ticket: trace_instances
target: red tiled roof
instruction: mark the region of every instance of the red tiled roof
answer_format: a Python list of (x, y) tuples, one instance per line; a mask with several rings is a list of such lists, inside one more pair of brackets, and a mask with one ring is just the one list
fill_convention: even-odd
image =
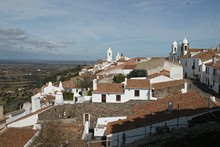
[(119, 65), (113, 66), (108, 68), (107, 70), (121, 69), (123, 69), (128, 66), (132, 66), (138, 64), (133, 61), (130, 62), (126, 62)]
[(191, 48), (187, 50), (190, 52), (202, 52), (203, 49), (199, 48)]
[(97, 90), (94, 90), (93, 93), (123, 93), (124, 90), (123, 85), (124, 84), (110, 83), (98, 83), (97, 86)]
[(170, 77), (170, 72), (166, 70), (163, 70), (158, 73), (155, 73), (151, 75), (147, 76), (147, 80), (148, 78), (149, 80), (162, 75), (163, 76)]
[(171, 87), (180, 86), (180, 85), (184, 86), (184, 80), (172, 80), (174, 81), (170, 81), (157, 83), (152, 84), (152, 88), (157, 89), (161, 89)]
[(210, 51), (206, 51), (208, 52), (203, 52), (199, 53), (191, 58), (198, 58), (202, 60), (200, 61), (204, 61), (212, 59), (214, 57), (218, 57), (220, 56), (216, 55), (216, 52)]
[(36, 131), (36, 130), (31, 129), (17, 128), (8, 128), (5, 132), (0, 135), (0, 146), (3, 147), (22, 147), (35, 135)]
[[(201, 113), (205, 112), (209, 109), (207, 108), (213, 108), (217, 106), (213, 103), (206, 97), (202, 95), (195, 91), (194, 91), (186, 93), (168, 97), (163, 99), (160, 99), (156, 101), (147, 101), (137, 106), (133, 109), (134, 114), (127, 117), (127, 119), (111, 122), (107, 124), (107, 128), (105, 134), (110, 134), (124, 131), (141, 127), (148, 125), (150, 125), (152, 120), (152, 124), (160, 122), (177, 118), (178, 114), (178, 110), (179, 112), (179, 117), (186, 116), (190, 116)], [(173, 110), (168, 112), (168, 102), (172, 102), (173, 106)], [(178, 104), (179, 106), (179, 111), (178, 108)], [(150, 114), (152, 113), (153, 115)]]
[(125, 87), (128, 89), (149, 89), (150, 87), (150, 81), (145, 79), (129, 79), (128, 78), (127, 83)]
[(6, 117), (2, 117), (1, 119), (0, 117), (0, 122), (2, 122), (6, 120), (8, 118)]
[(214, 69), (220, 69), (220, 60), (216, 62), (213, 66)]
[(49, 102), (50, 101), (54, 101), (55, 100), (55, 96), (49, 95), (48, 94), (45, 98), (45, 101)]
[(136, 65), (137, 64), (128, 64), (124, 65), (123, 69), (134, 69)]

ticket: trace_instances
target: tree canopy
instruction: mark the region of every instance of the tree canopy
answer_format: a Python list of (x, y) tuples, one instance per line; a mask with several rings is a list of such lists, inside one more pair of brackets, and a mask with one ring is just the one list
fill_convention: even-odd
[(131, 71), (127, 76), (127, 78), (136, 77), (146, 77), (147, 75), (147, 74), (146, 70), (140, 69), (135, 69)]
[(124, 81), (125, 80), (125, 76), (122, 74), (117, 74), (119, 75), (114, 75), (113, 79), (113, 83), (120, 83)]

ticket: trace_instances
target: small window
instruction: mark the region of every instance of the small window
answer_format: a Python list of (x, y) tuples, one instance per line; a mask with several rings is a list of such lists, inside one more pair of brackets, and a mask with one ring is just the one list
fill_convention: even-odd
[(185, 63), (185, 66), (187, 66), (187, 60)]
[(134, 92), (134, 96), (138, 97), (139, 95), (139, 90), (135, 90)]
[(116, 95), (116, 101), (121, 101), (121, 95)]
[(152, 92), (152, 97), (154, 97), (155, 96), (154, 91), (154, 87), (151, 92)]
[(187, 46), (185, 46), (185, 51), (187, 51)]
[(103, 94), (102, 97), (102, 102), (105, 103), (106, 101), (106, 95)]
[(216, 73), (216, 69), (213, 70), (213, 75), (217, 74)]

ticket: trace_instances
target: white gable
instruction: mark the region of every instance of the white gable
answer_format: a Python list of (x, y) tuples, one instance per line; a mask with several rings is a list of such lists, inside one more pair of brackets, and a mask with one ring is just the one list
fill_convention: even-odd
[(158, 83), (170, 81), (173, 81), (174, 79), (161, 75), (159, 76), (158, 76), (154, 78), (150, 79), (150, 83), (153, 84), (154, 83)]

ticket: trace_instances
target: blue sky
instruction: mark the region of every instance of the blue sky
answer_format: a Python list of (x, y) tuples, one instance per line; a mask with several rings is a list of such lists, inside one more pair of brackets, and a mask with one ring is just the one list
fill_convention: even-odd
[(87, 60), (106, 59), (106, 50), (110, 47), (112, 47), (114, 58), (118, 51), (129, 57), (139, 57), (168, 56), (173, 40), (180, 41), (186, 36), (190, 44), (190, 48), (205, 48), (216, 47), (220, 42), (220, 0), (2, 0), (0, 3), (0, 59), (46, 59), (69, 60)]

